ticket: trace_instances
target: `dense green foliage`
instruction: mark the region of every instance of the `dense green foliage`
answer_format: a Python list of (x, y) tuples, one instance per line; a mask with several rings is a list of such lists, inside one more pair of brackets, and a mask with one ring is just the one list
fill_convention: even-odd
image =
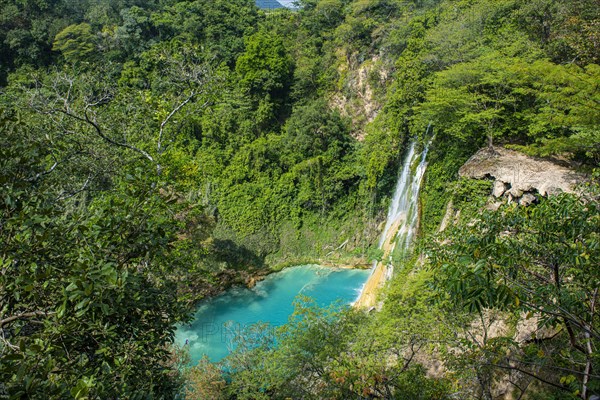
[[(404, 309), (408, 314), (400, 317), (394, 312), (387, 312), (373, 320), (361, 312), (333, 307), (326, 309), (319, 308), (305, 298), (300, 298), (296, 304), (296, 310), (286, 325), (276, 328), (265, 325), (255, 325), (240, 333), (236, 339), (236, 350), (221, 363), (226, 372), (221, 385), (213, 385), (211, 395), (215, 398), (268, 399), (304, 398), (309, 399), (332, 398), (388, 398), (413, 399), (446, 398), (450, 387), (449, 380), (427, 380), (423, 367), (412, 363), (412, 357), (428, 343), (420, 334), (421, 329), (432, 326), (432, 320), (425, 321), (420, 318), (422, 309), (418, 307)], [(193, 384), (190, 388), (191, 399), (207, 391), (215, 377), (206, 371), (206, 365), (202, 363), (191, 370)], [(375, 326), (380, 335), (371, 335)], [(393, 342), (395, 347), (388, 346)]]
[[(599, 359), (596, 349), (600, 340), (597, 310), (599, 276), (598, 263), (600, 246), (598, 229), (600, 214), (597, 201), (587, 201), (571, 195), (561, 195), (527, 208), (510, 204), (497, 212), (486, 212), (473, 224), (460, 223), (442, 236), (451, 243), (442, 245), (432, 240), (429, 251), (432, 269), (439, 271), (432, 283), (450, 314), (461, 308), (477, 315), (485, 322), (492, 310), (532, 320), (537, 328), (525, 342), (518, 342), (510, 332), (467, 345), (467, 352), (477, 353), (480, 360), (472, 359), (472, 366), (482, 365), (478, 377), (485, 390), (490, 390), (493, 378), (484, 374), (491, 374), (491, 366), (528, 374), (568, 393), (580, 393), (583, 398), (599, 389), (596, 373)], [(466, 325), (462, 329), (475, 331), (475, 327)]]
[[(79, 162), (64, 162), (69, 155), (59, 150), (60, 139), (40, 138), (26, 131), (21, 124), (3, 120), (0, 181), (2, 185), (2, 238), (0, 286), (2, 335), (0, 372), (4, 392), (17, 398), (108, 397), (118, 393), (131, 398), (143, 397), (148, 393), (168, 393), (177, 390), (177, 373), (167, 364), (174, 323), (187, 315), (185, 304), (178, 298), (176, 281), (172, 278), (174, 257), (171, 247), (182, 224), (170, 217), (179, 207), (171, 205), (155, 191), (142, 166), (127, 166), (127, 171), (112, 174), (110, 182), (112, 190), (100, 198), (80, 195), (86, 189), (103, 190), (98, 186), (109, 183), (92, 179), (91, 174), (81, 183), (80, 169), (86, 169), (84, 152), (101, 152), (101, 148), (81, 147)], [(63, 168), (67, 168), (65, 179), (53, 180)], [(92, 173), (100, 175), (109, 172), (97, 165)]]
[[(533, 378), (516, 395), (584, 396), (598, 389), (597, 225), (597, 198), (559, 197), (527, 209), (506, 207), (496, 214), (479, 215), (490, 187), (488, 182), (455, 182), (459, 166), (482, 145), (504, 145), (538, 156), (559, 156), (589, 170), (600, 163), (599, 58), (600, 32), (596, 0), (513, 0), (299, 0), (299, 10), (259, 11), (252, 0), (136, 1), (0, 0), (0, 365), (0, 394), (18, 398), (172, 398), (183, 390), (178, 362), (170, 349), (176, 322), (186, 320), (195, 301), (265, 268), (301, 260), (332, 259), (364, 263), (377, 234), (406, 144), (412, 137), (427, 143), (434, 134), (423, 192), (420, 250), (431, 252), (427, 262), (416, 254), (404, 262), (388, 292), (383, 310), (375, 316), (319, 310), (302, 304), (289, 324), (274, 334), (257, 327), (226, 362), (224, 371), (204, 360), (189, 376), (188, 395), (215, 398), (478, 398), (488, 398), (501, 370)], [(533, 338), (527, 346), (513, 342), (509, 334), (495, 340), (475, 342), (474, 317), (485, 327), (500, 317), (512, 323), (528, 312), (553, 337)], [(449, 198), (464, 214), (457, 226), (435, 237)], [(434, 358), (444, 360), (447, 377), (431, 380), (421, 365)], [(558, 278), (547, 282), (546, 269)]]

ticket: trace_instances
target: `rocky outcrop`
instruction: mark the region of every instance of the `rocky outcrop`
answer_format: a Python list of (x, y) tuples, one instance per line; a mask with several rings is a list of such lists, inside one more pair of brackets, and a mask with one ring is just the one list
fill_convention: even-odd
[(485, 148), (480, 150), (465, 163), (459, 170), (459, 176), (477, 179), (493, 179), (494, 183), (492, 195), (497, 198), (507, 197), (509, 201), (515, 201), (523, 205), (528, 205), (536, 201), (538, 195), (544, 196), (566, 192), (575, 192), (577, 185), (585, 180), (582, 175), (565, 166), (553, 161), (531, 157), (519, 152), (503, 148)]
[(362, 142), (366, 134), (364, 128), (366, 124), (372, 122), (378, 114), (382, 106), (378, 100), (374, 89), (370, 80), (375, 76), (383, 86), (389, 77), (388, 71), (382, 67), (379, 56), (374, 56), (362, 62), (359, 59), (358, 52), (347, 57), (342, 54), (344, 52), (339, 52), (338, 56), (342, 61), (338, 68), (338, 73), (345, 78), (343, 88), (333, 93), (330, 99), (330, 108), (337, 109), (342, 116), (350, 117), (352, 121), (353, 131), (352, 135), (358, 140)]

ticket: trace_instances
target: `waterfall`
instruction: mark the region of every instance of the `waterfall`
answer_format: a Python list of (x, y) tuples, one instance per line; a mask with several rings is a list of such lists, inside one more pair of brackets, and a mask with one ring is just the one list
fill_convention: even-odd
[(379, 243), (379, 248), (382, 248), (389, 231), (392, 226), (407, 210), (407, 206), (409, 197), (408, 192), (412, 185), (408, 184), (410, 176), (410, 167), (414, 160), (415, 156), (415, 143), (413, 142), (410, 146), (409, 150), (406, 155), (401, 168), (399, 176), (388, 212), (385, 227), (382, 233)]
[[(420, 154), (416, 152), (416, 144), (413, 140), (404, 159), (391, 203), (388, 211), (386, 223), (379, 242), (379, 249), (383, 250), (383, 257), (381, 262), (375, 261), (369, 278), (355, 304), (356, 307), (370, 307), (374, 305), (375, 297), (375, 290), (386, 280), (390, 279), (393, 273), (392, 255), (393, 251), (402, 256), (406, 255), (417, 228), (419, 211), (418, 202), (419, 191), (426, 168), (426, 158), (430, 142), (425, 147)], [(418, 164), (414, 171), (410, 169), (418, 160)], [(426, 136), (428, 136), (430, 126), (427, 127)]]
[[(428, 150), (428, 144), (421, 154), (416, 153), (415, 148), (415, 144), (413, 141), (405, 157), (390, 206), (388, 212), (386, 224), (379, 242), (379, 248), (384, 251), (384, 257), (383, 262), (388, 264), (386, 275), (387, 279), (389, 279), (393, 270), (391, 262), (391, 254), (396, 250), (399, 254), (404, 255), (408, 249), (413, 238), (417, 227), (419, 210), (418, 209), (418, 197), (421, 184), (424, 174), (426, 166), (426, 157)], [(412, 167), (420, 155), (419, 165), (415, 169), (411, 174), (411, 165)]]

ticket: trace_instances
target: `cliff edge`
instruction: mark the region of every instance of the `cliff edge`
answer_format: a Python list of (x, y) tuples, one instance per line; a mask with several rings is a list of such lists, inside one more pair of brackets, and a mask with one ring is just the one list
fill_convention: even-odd
[(565, 166), (556, 161), (531, 157), (519, 152), (503, 148), (483, 148), (473, 155), (459, 170), (459, 176), (476, 179), (494, 179), (493, 197), (499, 198), (503, 196), (508, 197), (509, 201), (516, 201), (522, 204), (526, 205), (534, 201), (536, 195), (546, 196), (566, 192), (573, 193), (577, 191), (577, 185), (584, 181), (584, 176)]

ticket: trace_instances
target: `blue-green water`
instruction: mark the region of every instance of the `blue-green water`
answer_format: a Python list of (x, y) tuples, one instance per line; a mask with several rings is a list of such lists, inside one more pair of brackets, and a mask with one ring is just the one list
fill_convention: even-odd
[(280, 272), (269, 275), (266, 279), (260, 282), (252, 289), (234, 288), (221, 295), (200, 304), (193, 323), (179, 327), (176, 334), (176, 343), (181, 346), (187, 343), (194, 365), (205, 353), (213, 363), (228, 355), (228, 342), (231, 338), (232, 331), (256, 322), (268, 322), (273, 326), (278, 326), (287, 322), (289, 316), (293, 311), (293, 301), (298, 294), (310, 296), (321, 306), (327, 306), (338, 300), (348, 304), (356, 299), (370, 272), (369, 270), (339, 269), (311, 265), (288, 268)]

